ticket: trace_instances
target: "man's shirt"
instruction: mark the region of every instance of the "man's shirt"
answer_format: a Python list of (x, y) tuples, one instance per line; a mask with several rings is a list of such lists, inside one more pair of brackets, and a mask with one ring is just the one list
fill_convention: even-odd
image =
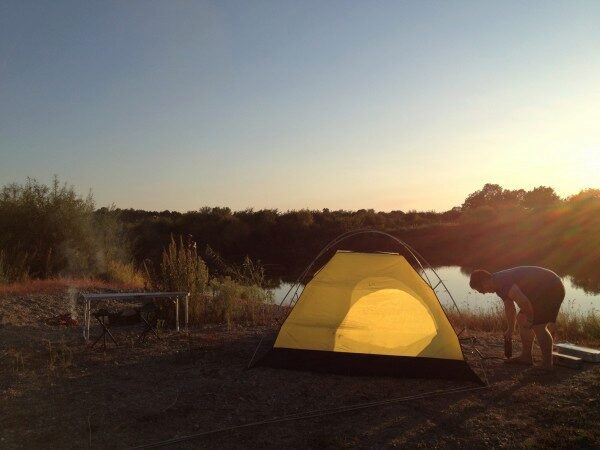
[(555, 290), (559, 290), (564, 289), (560, 277), (552, 271), (547, 269), (535, 266), (521, 266), (497, 272), (492, 275), (496, 294), (504, 300), (509, 300), (508, 293), (513, 285), (517, 285), (520, 290), (532, 303), (534, 307), (537, 300)]

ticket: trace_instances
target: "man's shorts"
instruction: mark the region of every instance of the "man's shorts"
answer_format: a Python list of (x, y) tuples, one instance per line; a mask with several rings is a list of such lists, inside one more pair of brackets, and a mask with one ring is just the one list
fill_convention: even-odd
[(565, 296), (565, 292), (564, 285), (560, 282), (548, 287), (536, 298), (531, 300), (533, 311), (533, 316), (532, 325), (537, 325), (544, 324), (556, 321), (560, 308)]

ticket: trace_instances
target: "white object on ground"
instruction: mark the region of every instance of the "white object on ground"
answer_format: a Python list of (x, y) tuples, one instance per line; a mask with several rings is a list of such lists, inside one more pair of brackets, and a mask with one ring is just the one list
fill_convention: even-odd
[(560, 354), (572, 356), (580, 358), (587, 362), (600, 362), (600, 350), (579, 346), (573, 344), (567, 343), (561, 343), (555, 345), (555, 346)]
[(553, 359), (555, 364), (575, 369), (580, 369), (583, 363), (582, 359), (578, 357), (567, 355), (555, 352), (553, 352)]

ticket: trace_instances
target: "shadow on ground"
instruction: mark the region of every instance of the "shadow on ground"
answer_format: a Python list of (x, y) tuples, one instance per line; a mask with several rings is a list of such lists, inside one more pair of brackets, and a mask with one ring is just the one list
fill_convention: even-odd
[[(116, 336), (122, 347), (91, 350), (84, 345), (79, 329), (59, 329), (47, 326), (5, 326), (0, 328), (2, 364), (0, 384), (2, 390), (0, 427), (2, 448), (123, 448), (303, 412), (401, 397), (469, 385), (449, 381), (367, 377), (349, 377), (263, 368), (245, 369), (265, 329), (226, 329), (218, 327), (195, 330), (188, 334), (165, 333), (160, 341), (153, 338), (144, 343), (136, 342), (138, 330), (119, 331)], [(531, 369), (504, 365), (501, 361), (488, 360), (484, 366), (492, 386), (487, 390), (443, 395), (352, 412), (226, 432), (179, 444), (172, 448), (217, 448), (254, 447), (272, 448), (409, 447), (424, 448), (476, 446), (512, 447), (531, 446), (584, 447), (598, 444), (600, 369), (590, 365), (579, 371), (562, 368), (551, 374), (543, 374)], [(480, 337), (482, 351), (500, 357), (502, 345), (499, 337), (486, 335)]]

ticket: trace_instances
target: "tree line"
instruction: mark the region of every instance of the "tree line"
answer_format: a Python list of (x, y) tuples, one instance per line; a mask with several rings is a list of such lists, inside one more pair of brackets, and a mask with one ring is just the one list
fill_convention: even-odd
[[(294, 277), (325, 244), (343, 232), (360, 228), (370, 228), (385, 231), (408, 242), (433, 264), (455, 264), (468, 267), (483, 266), (492, 270), (516, 264), (541, 264), (573, 277), (578, 284), (592, 291), (600, 290), (597, 269), (600, 265), (600, 189), (588, 189), (568, 198), (560, 198), (552, 188), (543, 186), (530, 190), (508, 190), (496, 184), (489, 184), (467, 196), (463, 204), (444, 212), (424, 211), (403, 211), (379, 212), (372, 209), (348, 210), (308, 210), (280, 211), (272, 209), (234, 211), (226, 207), (205, 207), (188, 212), (103, 208), (96, 209), (92, 197), (80, 197), (72, 188), (55, 180), (52, 186), (45, 186), (33, 180), (4, 186), (0, 194), (0, 276), (6, 280), (25, 275), (31, 277), (51, 277), (61, 275), (110, 277), (111, 260), (139, 268), (145, 262), (158, 262), (173, 236), (193, 241), (213, 272), (218, 273), (219, 267), (213, 255), (237, 265), (247, 256), (262, 263), (269, 278)], [(391, 242), (376, 236), (364, 236), (344, 243), (343, 248), (351, 250), (398, 251)]]

